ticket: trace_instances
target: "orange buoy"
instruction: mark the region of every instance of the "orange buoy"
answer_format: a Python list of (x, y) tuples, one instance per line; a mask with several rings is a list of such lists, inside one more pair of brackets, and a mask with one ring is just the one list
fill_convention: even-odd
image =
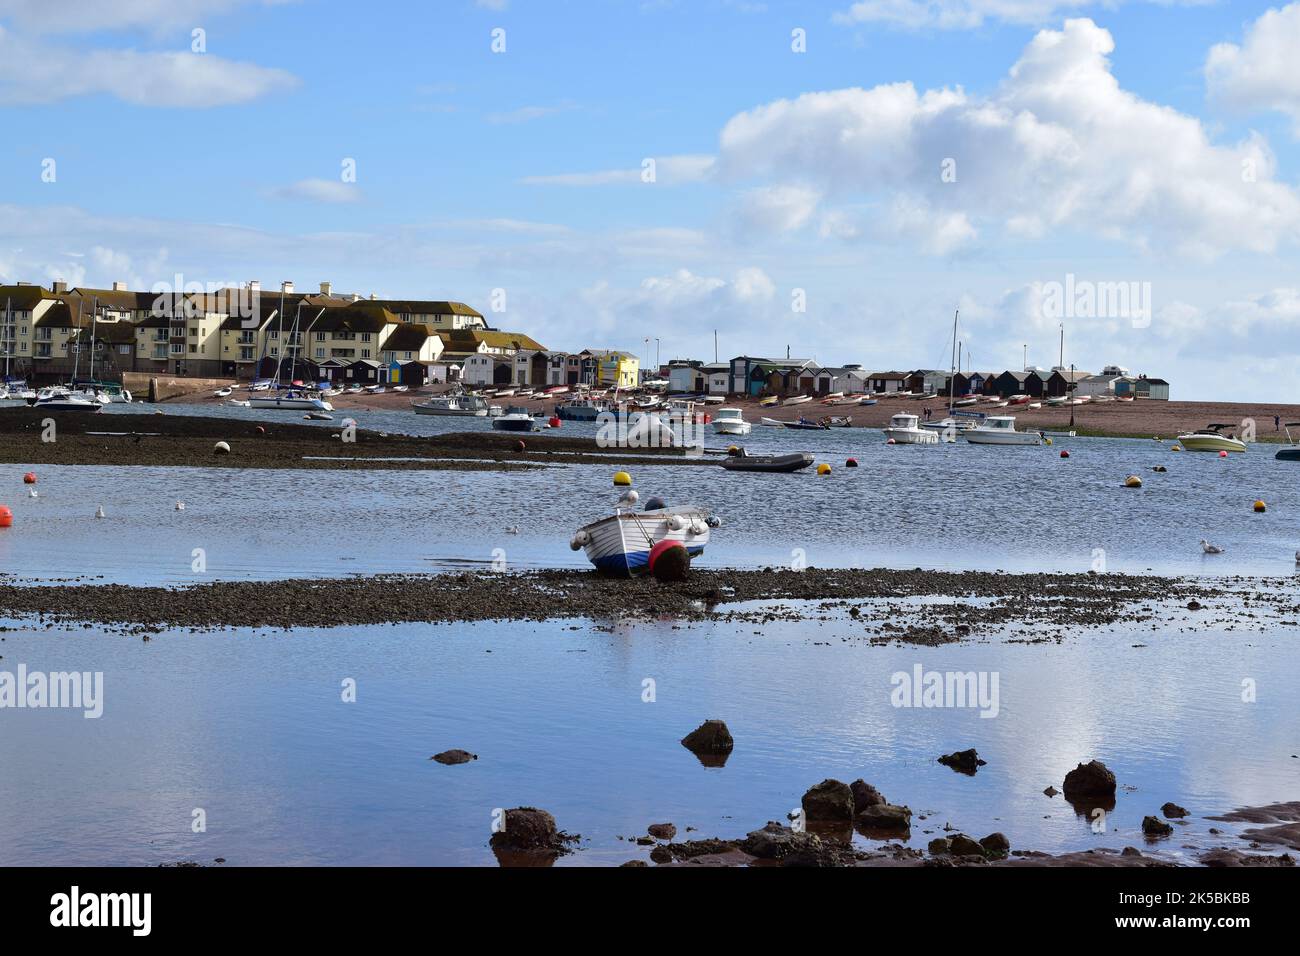
[(690, 563), (690, 553), (681, 541), (665, 539), (655, 544), (650, 550), (648, 558), (648, 571), (660, 582), (676, 582), (685, 580), (689, 571)]
[(0, 505), (0, 528), (7, 528), (12, 526), (13, 518), (11, 510), (6, 506)]
[(561, 427), (562, 421), (558, 416), (552, 416), (548, 421), (549, 426), (552, 428), (557, 428)]
[(1266, 510), (1266, 503), (1261, 499), (1254, 502), (1253, 508), (1256, 513), (1264, 513)]
[(29, 472), (24, 475), (23, 480), (25, 484), (35, 484), (37, 480), (37, 475), (33, 472)]

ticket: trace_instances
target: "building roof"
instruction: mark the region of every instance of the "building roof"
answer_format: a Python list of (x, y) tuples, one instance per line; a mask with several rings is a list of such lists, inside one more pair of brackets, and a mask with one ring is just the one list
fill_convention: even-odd
[(904, 380), (907, 376), (903, 373), (896, 371), (881, 372), (877, 371), (873, 371), (867, 377), (874, 380)]
[(381, 305), (396, 314), (435, 315), (458, 315), (483, 318), (481, 313), (464, 303), (451, 301), (421, 300), (397, 300), (373, 299), (365, 301)]
[(418, 323), (399, 323), (382, 347), (386, 351), (419, 351), (433, 332), (426, 325)]
[(14, 311), (30, 311), (42, 300), (55, 297), (52, 293), (37, 285), (23, 283), (0, 285), (0, 311), (4, 308), (5, 300)]
[(465, 353), (477, 352), (481, 344), (490, 348), (516, 350), (545, 351), (545, 347), (528, 336), (521, 333), (494, 330), (472, 329), (449, 330), (435, 333), (442, 339), (446, 351)]
[(33, 324), (37, 327), (73, 328), (75, 324), (72, 311), (66, 302), (59, 301), (48, 309)]

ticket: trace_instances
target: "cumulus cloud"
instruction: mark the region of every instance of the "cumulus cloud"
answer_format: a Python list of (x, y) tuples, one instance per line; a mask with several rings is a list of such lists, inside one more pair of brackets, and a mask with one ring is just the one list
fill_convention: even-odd
[(884, 225), (936, 252), (964, 248), (987, 233), (1022, 237), (1069, 233), (1117, 239), (1135, 247), (1209, 258), (1230, 250), (1270, 251), (1300, 236), (1300, 196), (1294, 188), (1274, 180), (1274, 159), (1263, 139), (1253, 135), (1233, 145), (1215, 145), (1198, 119), (1124, 91), (1110, 71), (1111, 34), (1088, 19), (1073, 19), (1060, 30), (1040, 30), (993, 93), (976, 97), (959, 88), (919, 91), (909, 82), (811, 93), (762, 105), (733, 117), (722, 130), (715, 174), (724, 181), (758, 180), (772, 187), (795, 186), (822, 194), (821, 232), (853, 238), (865, 230), (845, 208), (884, 203)]
[(60, 0), (56, 4), (44, 0), (0, 0), (0, 17), (10, 21), (31, 32), (66, 33), (83, 33), (144, 27), (158, 31), (199, 25), (207, 17), (226, 14), (238, 8), (258, 3), (270, 5), (284, 0), (111, 0)]
[[(848, 25), (881, 23), (907, 29), (935, 28), (952, 30), (977, 28), (989, 21), (1028, 25), (1039, 25), (1088, 7), (1103, 6), (1118, 6), (1121, 0), (975, 0), (859, 0), (832, 17), (836, 22)], [(1192, 5), (1206, 0), (1184, 0)], [(1180, 0), (1153, 0), (1169, 4)]]
[(1271, 110), (1288, 114), (1295, 122), (1300, 133), (1300, 69), (1296, 66), (1300, 53), (1300, 3), (1292, 3), (1280, 9), (1270, 9), (1247, 27), (1242, 44), (1220, 43), (1210, 49), (1205, 66), (1207, 84), (1212, 97), (1229, 108), (1244, 112)]
[(0, 104), (13, 105), (44, 104), (74, 97), (106, 94), (136, 106), (204, 108), (245, 102), (297, 85), (297, 79), (284, 70), (229, 60), (215, 55), (184, 52), (141, 52), (133, 50), (76, 50), (43, 45), (17, 36), (0, 26)]

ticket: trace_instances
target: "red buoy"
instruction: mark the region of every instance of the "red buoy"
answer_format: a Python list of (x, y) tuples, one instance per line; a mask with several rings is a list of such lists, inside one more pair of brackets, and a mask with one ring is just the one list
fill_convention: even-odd
[(560, 428), (562, 423), (561, 420), (558, 416), (552, 416), (548, 421), (549, 426), (552, 428)]
[(37, 480), (37, 475), (33, 472), (29, 472), (24, 475), (23, 480), (25, 484), (34, 484)]
[(1060, 458), (1065, 459), (1070, 457), (1068, 450), (1062, 450), (1060, 453)]
[(259, 425), (255, 427), (258, 434), (265, 434), (265, 427)]
[(6, 506), (0, 505), (0, 528), (7, 528), (12, 526), (13, 518), (11, 510)]
[(515, 447), (517, 452), (521, 453), (526, 450), (526, 443), (522, 440), (517, 442)]
[(851, 457), (846, 460), (845, 467), (854, 468), (858, 467), (858, 463), (856, 458)]
[(690, 562), (689, 553), (681, 541), (669, 540), (661, 540), (652, 547), (648, 559), (648, 571), (660, 582), (682, 581), (686, 578)]

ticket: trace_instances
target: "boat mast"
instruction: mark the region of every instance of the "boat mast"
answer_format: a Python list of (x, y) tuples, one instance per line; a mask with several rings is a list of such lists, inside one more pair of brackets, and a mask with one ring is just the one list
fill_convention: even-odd
[(80, 325), (81, 309), (81, 300), (78, 296), (78, 308), (75, 322), (77, 346), (74, 352), (74, 366), (72, 378), (72, 383), (75, 384), (76, 379), (79, 366), (80, 342), (80, 333), (82, 329)]
[(98, 308), (97, 301), (97, 296), (93, 300), (91, 327), (92, 331), (89, 378), (93, 384), (94, 379), (94, 367), (95, 333)]
[(955, 380), (957, 356), (957, 331), (959, 310), (955, 310), (954, 314), (952, 356), (952, 363), (950, 367), (950, 391), (948, 411), (949, 418), (952, 418), (955, 389)]
[(11, 351), (15, 343), (10, 337), (12, 334), (12, 317), (11, 298), (7, 298), (6, 303), (5, 344), (5, 381), (8, 382), (10, 374)]

